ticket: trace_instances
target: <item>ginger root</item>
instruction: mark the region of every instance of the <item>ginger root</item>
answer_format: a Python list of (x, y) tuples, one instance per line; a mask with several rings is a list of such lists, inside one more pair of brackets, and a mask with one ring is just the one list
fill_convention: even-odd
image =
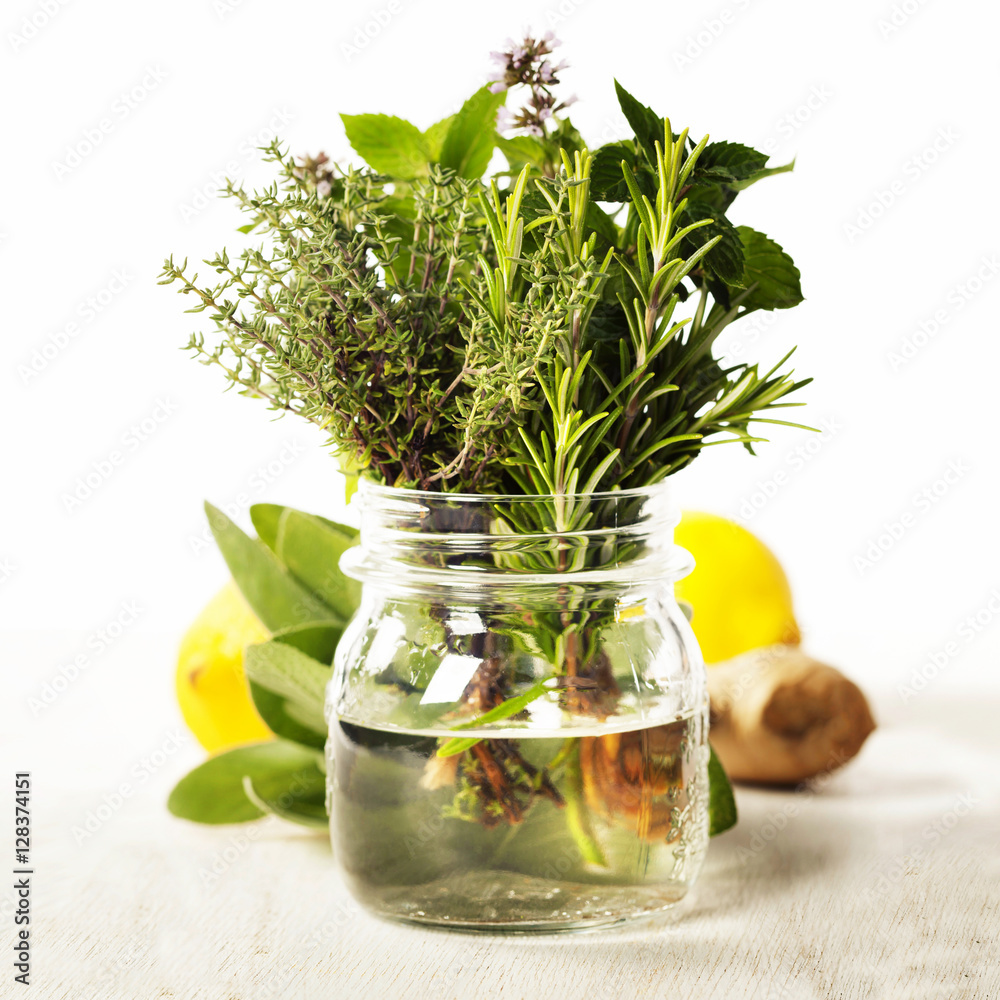
[(798, 646), (782, 645), (760, 648), (708, 668), (712, 745), (731, 780), (778, 785), (793, 785), (835, 769), (854, 756), (876, 726), (867, 702), (859, 688), (839, 671), (808, 656)]

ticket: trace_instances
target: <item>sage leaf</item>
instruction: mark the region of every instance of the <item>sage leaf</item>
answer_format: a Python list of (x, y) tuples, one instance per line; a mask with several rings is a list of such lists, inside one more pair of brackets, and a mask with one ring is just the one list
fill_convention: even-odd
[(293, 796), (286, 792), (277, 796), (258, 793), (250, 776), (243, 776), (243, 787), (247, 798), (263, 811), (302, 825), (319, 828), (326, 828), (329, 822), (325, 802), (325, 788), (318, 789), (312, 797)]
[(169, 796), (168, 809), (177, 817), (207, 824), (239, 823), (259, 819), (266, 813), (246, 795), (243, 782), (244, 777), (251, 779), (258, 795), (269, 802), (288, 802), (290, 807), (300, 802), (311, 805), (323, 800), (325, 781), (321, 754), (281, 739), (235, 748), (212, 757), (180, 780)]
[[(261, 539), (273, 552), (276, 548), (279, 523), (283, 512), (296, 510), (285, 505), (266, 503), (253, 504), (249, 509), (251, 520)], [(301, 511), (295, 511), (321, 523), (333, 531), (357, 541), (359, 533), (356, 528), (333, 521), (322, 516)]]
[(360, 583), (345, 576), (339, 568), (340, 557), (357, 543), (358, 533), (354, 529), (288, 507), (282, 508), (276, 519), (272, 510), (257, 512), (256, 505), (250, 511), (258, 530), (271, 541), (270, 548), (295, 579), (332, 611), (325, 616), (346, 621), (353, 616), (360, 600)]
[[(267, 642), (248, 646), (244, 654), (244, 667), (248, 678), (253, 685), (263, 688), (282, 699), (281, 712), (295, 722), (325, 737), (326, 728), (323, 711), (325, 688), (331, 674), (331, 668), (289, 644), (278, 639), (273, 639)], [(270, 726), (269, 720), (265, 717), (264, 721)]]
[(341, 114), (347, 137), (352, 147), (375, 171), (402, 179), (410, 179), (426, 173), (431, 158), (424, 135), (415, 125), (399, 117), (380, 114), (347, 115)]
[(442, 143), (440, 157), (440, 165), (455, 170), (460, 177), (472, 180), (478, 180), (486, 170), (493, 152), (495, 141), (494, 123), (499, 109), (506, 99), (506, 90), (498, 94), (491, 93), (488, 87), (483, 87), (470, 97), (455, 116)]
[(269, 548), (258, 540), (250, 538), (221, 511), (206, 502), (205, 507), (211, 530), (236, 584), (257, 616), (271, 632), (313, 622), (326, 622), (336, 616), (335, 612), (295, 579)]
[(273, 551), (275, 551), (279, 519), (285, 509), (284, 505), (265, 503), (251, 505), (249, 510), (251, 521), (258, 535), (259, 539)]
[(316, 727), (315, 718), (304, 719), (293, 702), (251, 680), (249, 684), (251, 697), (258, 714), (273, 734), (285, 740), (319, 751), (325, 749), (326, 733)]
[(708, 768), (709, 790), (709, 836), (715, 836), (724, 832), (736, 824), (738, 817), (732, 786), (713, 748), (709, 744), (710, 756)]
[(297, 627), (279, 631), (273, 634), (272, 640), (291, 646), (320, 663), (325, 667), (329, 667), (332, 663), (335, 651), (343, 632), (342, 622), (330, 620), (330, 622)]

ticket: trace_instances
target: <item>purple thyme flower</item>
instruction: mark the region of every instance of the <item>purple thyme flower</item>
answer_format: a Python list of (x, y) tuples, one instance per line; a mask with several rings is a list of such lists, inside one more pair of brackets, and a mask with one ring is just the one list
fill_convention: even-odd
[(535, 136), (544, 137), (546, 133), (546, 122), (555, 121), (555, 115), (571, 102), (560, 101), (552, 92), (552, 88), (560, 82), (557, 74), (567, 66), (564, 61), (556, 63), (547, 58), (559, 43), (551, 31), (536, 39), (528, 33), (520, 44), (508, 38), (503, 50), (491, 52), (490, 57), (496, 67), (488, 79), (490, 93), (498, 94), (521, 85), (529, 90), (525, 105), (514, 115), (502, 108), (497, 119), (497, 130), (521, 129)]

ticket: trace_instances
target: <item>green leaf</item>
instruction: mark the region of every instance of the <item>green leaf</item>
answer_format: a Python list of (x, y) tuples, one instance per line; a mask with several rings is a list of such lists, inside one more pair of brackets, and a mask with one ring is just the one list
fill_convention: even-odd
[[(403, 194), (395, 194), (381, 199), (372, 209), (369, 220), (363, 224), (375, 244), (369, 251), (383, 267), (387, 286), (405, 286), (412, 256), (414, 234), (414, 221), (417, 211), (413, 198)], [(342, 471), (355, 464), (342, 453), (337, 456)], [(384, 252), (379, 244), (381, 238), (388, 238), (396, 241), (388, 252)], [(377, 214), (382, 233), (377, 234), (373, 218)]]
[(168, 808), (174, 816), (202, 823), (215, 824), (246, 822), (261, 818), (265, 812), (247, 797), (243, 784), (244, 777), (250, 778), (258, 795), (267, 800), (286, 803), (289, 808), (324, 803), (325, 775), (321, 766), (321, 754), (282, 740), (277, 740), (236, 748), (215, 756), (190, 772), (175, 786), (168, 799)]
[(686, 236), (679, 244), (681, 255), (689, 257), (704, 244), (718, 236), (723, 237), (705, 256), (701, 263), (703, 268), (730, 286), (742, 288), (744, 275), (744, 254), (743, 243), (737, 230), (723, 213), (706, 204), (695, 201), (690, 201), (678, 224), (678, 229), (707, 218), (714, 220), (711, 224), (700, 228)]
[[(451, 727), (454, 732), (481, 726), (512, 717), (525, 709), (527, 705), (548, 692), (548, 683), (553, 678), (545, 678), (520, 695), (506, 700), (473, 720)], [(467, 738), (454, 737), (448, 740), (437, 750), (437, 756), (444, 757), (455, 755), (463, 752), (480, 741), (483, 737)]]
[(628, 139), (620, 142), (606, 144), (595, 151), (591, 171), (591, 197), (593, 201), (619, 203), (629, 202), (630, 198), (629, 188), (624, 177), (622, 165), (623, 160), (631, 171), (639, 191), (652, 199), (656, 191), (656, 178), (651, 168), (637, 155), (634, 143)]
[(588, 341), (608, 342), (617, 344), (621, 339), (629, 337), (629, 327), (626, 317), (619, 304), (615, 303), (598, 303), (592, 313), (585, 334)]
[(649, 108), (638, 101), (615, 80), (615, 87), (621, 109), (625, 117), (651, 162), (655, 164), (655, 143), (659, 142), (662, 146), (665, 137), (664, 120)]
[(622, 172), (622, 161), (626, 162), (634, 172), (636, 165), (636, 157), (634, 145), (630, 140), (606, 144), (598, 148), (594, 154), (591, 169), (591, 196), (594, 201), (615, 202), (626, 202), (630, 196)]
[(437, 750), (437, 757), (444, 757), (455, 756), (463, 753), (481, 741), (481, 737), (461, 738), (456, 737), (448, 740)]
[(278, 525), (281, 515), (286, 508), (282, 505), (266, 503), (253, 504), (249, 509), (251, 520), (260, 540), (274, 552), (277, 537)]
[[(619, 230), (612, 218), (592, 201), (588, 201), (585, 223), (586, 227), (597, 234), (608, 245), (617, 246), (620, 238)], [(599, 251), (597, 257), (604, 256)]]
[(768, 159), (767, 155), (746, 145), (724, 141), (708, 143), (702, 152), (695, 167), (694, 176), (698, 177), (703, 175), (735, 181), (744, 180), (761, 171)]
[(495, 127), (497, 111), (506, 99), (506, 91), (496, 94), (491, 93), (488, 87), (483, 87), (467, 100), (454, 118), (441, 146), (440, 161), (442, 166), (455, 170), (459, 176), (472, 180), (480, 178), (485, 171), (493, 152), (496, 134)]
[(511, 170), (518, 171), (526, 164), (541, 168), (547, 161), (546, 146), (536, 137), (527, 135), (510, 137), (504, 137), (497, 134), (494, 139), (496, 145), (507, 159)]
[(788, 254), (775, 242), (762, 233), (746, 226), (740, 226), (737, 231), (743, 244), (745, 257), (745, 269), (744, 284), (748, 287), (756, 285), (742, 304), (748, 309), (766, 309), (790, 308), (803, 301), (799, 271)]
[(289, 644), (274, 640), (248, 646), (244, 654), (244, 664), (247, 676), (253, 682), (284, 698), (295, 707), (298, 720), (321, 733), (325, 731), (323, 708), (326, 684), (331, 674), (330, 665), (321, 663)]
[(346, 550), (357, 544), (358, 533), (354, 529), (290, 508), (285, 507), (272, 525), (270, 512), (262, 517), (262, 526), (269, 536), (273, 526), (274, 535), (273, 551), (296, 580), (306, 587), (332, 611), (326, 618), (338, 618), (345, 622), (353, 616), (360, 600), (360, 583), (345, 576), (339, 568), (340, 559)]
[(430, 126), (423, 134), (425, 144), (431, 162), (439, 162), (443, 142), (456, 116), (451, 115)]
[(738, 817), (732, 786), (713, 748), (710, 747), (710, 758), (708, 767), (709, 789), (709, 836), (715, 836), (724, 832), (736, 824)]
[(271, 632), (308, 623), (329, 621), (336, 613), (293, 578), (271, 550), (260, 541), (249, 537), (221, 511), (206, 502), (205, 507), (210, 527), (235, 582), (257, 616)]
[(761, 169), (742, 180), (738, 181), (732, 185), (737, 190), (743, 190), (760, 180), (770, 176), (793, 171), (795, 164), (794, 159), (788, 163), (774, 167)]
[(359, 487), (360, 475), (355, 472), (344, 472), (345, 494), (344, 500), (345, 504), (349, 503)]
[(314, 519), (327, 526), (333, 531), (357, 541), (359, 534), (357, 529), (331, 520), (316, 514), (310, 514), (280, 504), (261, 503), (252, 505), (249, 509), (251, 520), (260, 538), (273, 552), (276, 548), (279, 525), (283, 512), (292, 511)]
[(396, 178), (411, 179), (426, 172), (431, 158), (423, 133), (411, 123), (398, 117), (379, 114), (347, 115), (341, 115), (349, 142), (356, 152), (376, 171)]
[(332, 664), (335, 652), (343, 632), (343, 623), (332, 621), (328, 623), (291, 628), (277, 632), (272, 636), (272, 640), (290, 646), (328, 668)]
[(326, 739), (326, 733), (316, 729), (314, 724), (305, 724), (298, 716), (294, 705), (282, 696), (250, 680), (249, 682), (251, 698), (258, 713), (272, 733), (285, 740), (316, 750), (323, 750)]
[(331, 675), (331, 662), (342, 632), (338, 624), (289, 630), (277, 634), (270, 641), (248, 647), (245, 653), (245, 668), (254, 702), (263, 720), (274, 733), (287, 739), (320, 749), (325, 745), (326, 727), (324, 715), (325, 687)]
[(589, 809), (586, 802), (580, 759), (580, 748), (578, 740), (565, 760), (565, 797), (566, 823), (583, 860), (588, 864), (606, 868), (608, 863), (594, 830)]
[(243, 786), (246, 796), (261, 810), (287, 820), (315, 828), (326, 828), (329, 824), (329, 818), (326, 811), (325, 797), (311, 800), (291, 796), (286, 793), (275, 796), (259, 793), (250, 777), (246, 775), (243, 780)]
[(690, 203), (697, 203), (711, 210), (713, 218), (716, 213), (725, 213), (739, 192), (730, 184), (716, 182), (709, 179), (693, 183), (687, 192), (686, 196)]
[[(550, 148), (563, 149), (568, 153), (571, 159), (574, 152), (588, 148), (581, 134), (568, 117), (555, 119), (555, 127), (548, 136), (546, 141)], [(558, 162), (559, 158), (557, 154), (550, 157), (554, 162)]]

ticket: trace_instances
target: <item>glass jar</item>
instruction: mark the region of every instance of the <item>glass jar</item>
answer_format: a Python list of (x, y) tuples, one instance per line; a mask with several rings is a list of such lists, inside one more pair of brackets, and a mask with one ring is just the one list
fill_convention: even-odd
[(340, 641), (327, 697), (329, 804), (334, 852), (351, 891), (366, 906), (385, 917), (467, 929), (523, 931), (572, 929), (619, 921), (667, 908), (683, 898), (699, 871), (708, 839), (707, 704), (705, 669), (695, 638), (673, 595), (672, 582), (691, 570), (690, 556), (672, 543), (678, 515), (666, 486), (598, 494), (546, 496), (473, 496), (418, 492), (365, 484), (361, 494), (361, 545), (343, 556), (343, 571), (363, 583), (362, 605)]

